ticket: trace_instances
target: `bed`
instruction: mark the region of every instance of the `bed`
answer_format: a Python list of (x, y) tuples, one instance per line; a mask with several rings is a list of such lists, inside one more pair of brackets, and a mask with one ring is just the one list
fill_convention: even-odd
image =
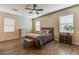
[[(32, 44), (33, 42), (33, 47), (35, 47), (39, 48), (43, 46), (50, 41), (54, 40), (54, 28), (52, 27), (47, 28), (49, 27), (44, 27), (46, 28), (41, 28), (41, 31), (39, 32), (32, 33), (26, 34), (26, 37), (25, 38), (33, 41)], [(24, 42), (26, 41), (25, 39)], [(26, 45), (28, 44), (23, 44)]]

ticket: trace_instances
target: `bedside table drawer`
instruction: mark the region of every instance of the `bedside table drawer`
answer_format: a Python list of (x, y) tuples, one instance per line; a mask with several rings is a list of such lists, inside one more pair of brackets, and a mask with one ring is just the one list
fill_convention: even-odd
[(59, 41), (62, 43), (68, 44), (72, 44), (72, 36), (68, 35), (67, 35), (60, 34), (59, 37)]

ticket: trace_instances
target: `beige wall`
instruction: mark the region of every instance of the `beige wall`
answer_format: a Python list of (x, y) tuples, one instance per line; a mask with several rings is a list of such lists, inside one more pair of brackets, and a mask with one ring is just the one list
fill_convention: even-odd
[(40, 20), (41, 22), (41, 27), (54, 27), (55, 31), (54, 30), (55, 36), (55, 40), (60, 40), (58, 39), (59, 37), (59, 17), (65, 15), (69, 14), (73, 14), (74, 16), (74, 29), (73, 38), (73, 42), (74, 44), (78, 44), (79, 46), (79, 5), (76, 6), (71, 8), (65, 9), (61, 11), (59, 11), (55, 13), (53, 13), (49, 15), (37, 18), (33, 20), (33, 32), (35, 29), (34, 23), (36, 20)]
[(26, 17), (20, 16), (16, 17), (17, 21), (16, 19), (17, 22), (17, 25), (18, 29), (21, 29), (21, 37), (25, 37), (27, 33), (31, 32), (32, 30), (32, 19)]
[(8, 17), (6, 16), (15, 18), (16, 21), (16, 16), (14, 15), (1, 12), (0, 13), (0, 41), (8, 40), (18, 38), (19, 37), (19, 33), (17, 28), (17, 24), (16, 23), (16, 28), (15, 32), (7, 32), (9, 33), (6, 32), (5, 34), (4, 29), (4, 17)]

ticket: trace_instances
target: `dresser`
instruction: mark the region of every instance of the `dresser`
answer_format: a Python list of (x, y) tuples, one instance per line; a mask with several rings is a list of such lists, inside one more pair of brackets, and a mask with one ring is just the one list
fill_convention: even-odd
[(59, 40), (61, 43), (70, 44), (71, 46), (72, 42), (72, 36), (68, 34), (59, 34)]

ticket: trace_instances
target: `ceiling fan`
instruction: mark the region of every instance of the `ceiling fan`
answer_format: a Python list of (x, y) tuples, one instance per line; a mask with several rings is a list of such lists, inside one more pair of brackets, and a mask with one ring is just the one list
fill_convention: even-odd
[(30, 13), (35, 13), (39, 14), (39, 11), (43, 11), (43, 9), (39, 9), (35, 8), (38, 6), (35, 4), (33, 4), (33, 8), (24, 8), (31, 11), (28, 13), (32, 14)]

